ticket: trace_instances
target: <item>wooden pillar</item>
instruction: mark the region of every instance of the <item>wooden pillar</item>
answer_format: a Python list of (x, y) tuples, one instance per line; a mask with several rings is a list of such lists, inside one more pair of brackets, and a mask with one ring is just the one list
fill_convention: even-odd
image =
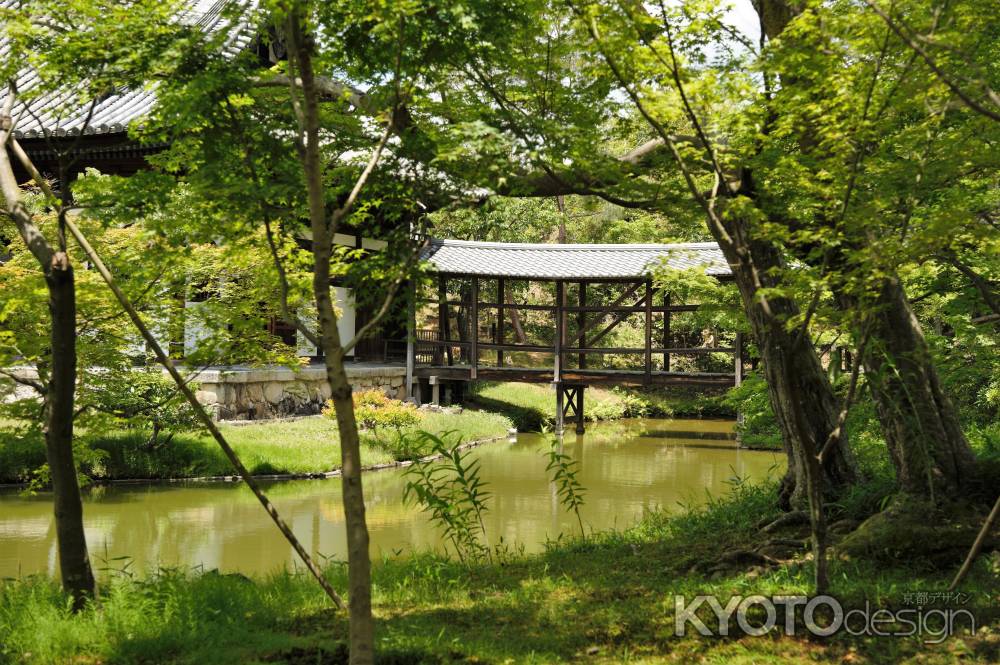
[[(664, 348), (671, 348), (671, 311), (669, 311), (671, 304), (671, 294), (665, 291), (663, 295), (664, 317), (662, 343)], [(670, 353), (665, 351), (663, 355), (663, 372), (670, 372)]]
[(479, 330), (478, 325), (479, 319), (478, 315), (479, 293), (479, 278), (473, 275), (472, 280), (472, 292), (470, 312), (471, 327), (470, 334), (471, 361), (470, 378), (477, 379), (478, 357), (478, 338)]
[(580, 385), (577, 389), (577, 400), (576, 425), (575, 430), (576, 434), (585, 434), (584, 409), (584, 399), (585, 387)]
[[(586, 334), (583, 332), (586, 328), (586, 312), (580, 311), (577, 317), (577, 328), (579, 336), (579, 347), (584, 348), (587, 346), (586, 341)], [(587, 282), (580, 282), (578, 285), (579, 290), (578, 299), (579, 306), (583, 308), (587, 306)], [(587, 360), (585, 352), (578, 355), (578, 368), (585, 369), (587, 365)]]
[(412, 280), (407, 288), (409, 298), (407, 314), (407, 339), (405, 389), (405, 395), (407, 400), (411, 399), (413, 395), (413, 386), (416, 349), (415, 340), (415, 285)]
[(553, 381), (558, 384), (561, 380), (564, 330), (564, 285), (562, 281), (556, 281), (556, 293), (555, 300), (556, 304), (555, 313), (554, 361), (553, 377)]
[(440, 394), (440, 382), (438, 376), (431, 376), (429, 379), (429, 384), (431, 388), (431, 403), (436, 406), (441, 405)]
[(555, 425), (554, 430), (556, 435), (560, 437), (563, 435), (564, 431), (565, 394), (562, 383), (556, 383), (556, 408)]
[(743, 354), (743, 332), (737, 332), (736, 334), (734, 356), (734, 363), (735, 385), (738, 386), (743, 382), (744, 375)]
[[(497, 344), (501, 346), (505, 343), (505, 281), (504, 277), (497, 277), (497, 303), (498, 307), (497, 330)], [(502, 348), (497, 349), (497, 367), (504, 367), (504, 352)]]
[(645, 344), (644, 362), (645, 382), (647, 385), (650, 383), (651, 375), (652, 355), (651, 351), (652, 345), (652, 304), (653, 293), (651, 280), (647, 279), (645, 285), (645, 334), (644, 338)]
[[(440, 275), (438, 279), (439, 321), (439, 339), (445, 343), (443, 347), (447, 362), (450, 367), (453, 363), (452, 349), (449, 342), (450, 338), (450, 318), (447, 299), (447, 281), (445, 275)], [(442, 347), (438, 347), (439, 356)]]

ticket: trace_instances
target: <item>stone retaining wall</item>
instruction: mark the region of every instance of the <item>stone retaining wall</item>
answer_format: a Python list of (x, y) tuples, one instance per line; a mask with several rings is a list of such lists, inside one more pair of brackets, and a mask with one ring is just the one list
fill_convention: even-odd
[[(252, 420), (319, 413), (331, 393), (325, 379), (325, 368), (321, 366), (308, 366), (295, 371), (285, 367), (219, 367), (202, 370), (194, 380), (198, 387), (196, 397), (219, 420)], [(394, 399), (405, 399), (405, 367), (398, 365), (359, 363), (348, 363), (346, 367), (347, 375), (355, 391), (379, 389)], [(15, 392), (4, 394), (6, 401), (38, 397), (30, 387), (15, 385)], [(37, 379), (37, 374), (33, 367), (20, 367), (14, 371), (26, 378)]]
[[(201, 372), (195, 381), (199, 384), (196, 395), (201, 403), (208, 406), (218, 420), (252, 420), (319, 413), (330, 394), (323, 367), (313, 366), (293, 371), (285, 367), (208, 369)], [(355, 391), (380, 389), (389, 396), (398, 399), (405, 398), (405, 367), (392, 365), (359, 364), (347, 364), (347, 376)]]

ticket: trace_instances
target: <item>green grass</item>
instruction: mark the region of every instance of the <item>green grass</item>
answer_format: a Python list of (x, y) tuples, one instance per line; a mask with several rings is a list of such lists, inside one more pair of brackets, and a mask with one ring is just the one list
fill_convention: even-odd
[[(723, 403), (722, 393), (660, 390), (652, 391), (637, 391), (589, 387), (585, 390), (584, 405), (585, 418), (592, 421), (617, 419), (629, 417), (670, 417), (685, 418), (716, 417), (735, 418), (735, 409)], [(485, 409), (505, 414), (523, 431), (539, 431), (552, 429), (555, 412), (555, 389), (548, 385), (513, 383), (482, 383), (477, 386), (471, 398)]]
[[(228, 475), (233, 474), (233, 469), (213, 439), (206, 434), (178, 434), (167, 444), (153, 450), (143, 447), (147, 437), (144, 432), (122, 431), (97, 435), (82, 432), (77, 456), (83, 473), (93, 480), (130, 479), (152, 479)], [(265, 422), (241, 425), (222, 424), (220, 428), (247, 468), (254, 474), (317, 473), (339, 469), (341, 453), (336, 423), (329, 419), (319, 416), (279, 422)], [(439, 434), (446, 431), (454, 431), (468, 441), (504, 435), (511, 424), (506, 417), (490, 413), (467, 411), (459, 414), (422, 411), (418, 428)], [(0, 482), (23, 482), (30, 479), (35, 471), (45, 463), (44, 446), (39, 438), (14, 434), (8, 430), (0, 433)], [(361, 455), (364, 466), (387, 463), (396, 460), (391, 450), (377, 444), (372, 433), (363, 433)]]
[[(653, 513), (629, 531), (603, 533), (553, 544), (542, 555), (507, 555), (493, 565), (466, 566), (428, 554), (375, 563), (374, 592), (378, 650), (386, 663), (444, 662), (541, 663), (585, 659), (589, 662), (764, 663), (850, 662), (855, 663), (993, 663), (1000, 655), (996, 620), (991, 633), (953, 637), (936, 646), (915, 639), (853, 637), (843, 633), (825, 641), (783, 636), (718, 638), (674, 635), (674, 595), (716, 594), (726, 598), (734, 594), (808, 594), (812, 570), (800, 554), (795, 562), (764, 570), (733, 565), (708, 573), (728, 551), (750, 547), (771, 536), (759, 533), (759, 521), (775, 516), (773, 485), (744, 486), (702, 508), (675, 516)], [(260, 578), (169, 570), (143, 580), (120, 575), (105, 584), (99, 604), (74, 617), (53, 581), (35, 578), (0, 585), (0, 663), (341, 663), (347, 631), (345, 614), (332, 611), (321, 593), (306, 575), (288, 573)], [(900, 606), (908, 592), (942, 590), (954, 568), (935, 570), (912, 562), (832, 561), (833, 594), (848, 605)], [(997, 587), (1000, 562), (984, 556), (965, 585), (979, 604)], [(346, 587), (345, 570), (338, 565), (327, 572), (338, 589)]]

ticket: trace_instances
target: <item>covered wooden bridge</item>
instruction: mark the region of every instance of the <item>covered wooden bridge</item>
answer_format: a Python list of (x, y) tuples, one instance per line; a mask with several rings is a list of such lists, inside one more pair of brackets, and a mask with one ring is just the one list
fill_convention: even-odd
[(742, 336), (736, 332), (727, 341), (701, 333), (679, 333), (672, 329), (674, 318), (698, 309), (699, 305), (672, 301), (669, 285), (655, 284), (651, 274), (661, 265), (674, 270), (699, 270), (722, 281), (732, 278), (729, 267), (716, 243), (592, 245), (568, 244), (534, 244), (431, 240), (423, 255), (435, 277), (435, 286), (416, 295), (407, 350), (407, 384), (417, 397), (438, 402), (442, 388), (474, 380), (551, 383), (556, 387), (557, 431), (561, 432), (565, 418), (572, 418), (582, 434), (584, 389), (587, 385), (722, 387), (738, 384), (742, 378)]

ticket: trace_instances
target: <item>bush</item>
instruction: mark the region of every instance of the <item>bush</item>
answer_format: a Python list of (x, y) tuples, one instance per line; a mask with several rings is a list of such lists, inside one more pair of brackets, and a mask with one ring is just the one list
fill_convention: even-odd
[[(359, 426), (365, 429), (376, 430), (389, 428), (399, 430), (417, 425), (420, 421), (420, 416), (413, 404), (391, 399), (378, 389), (356, 392), (353, 397), (355, 414)], [(333, 401), (328, 401), (323, 413), (326, 417), (336, 419)]]
[[(175, 384), (158, 369), (127, 369), (93, 373), (81, 396), (81, 405), (87, 407), (96, 414), (96, 422), (87, 423), (88, 428), (109, 430), (116, 428), (145, 430), (151, 432), (145, 446), (151, 449), (168, 443), (176, 433), (193, 430), (199, 423), (194, 411), (177, 389)], [(106, 422), (109, 416), (112, 422)]]
[(743, 421), (738, 427), (738, 431), (744, 444), (752, 446), (778, 449), (782, 447), (781, 433), (772, 410), (766, 382), (759, 373), (750, 373), (740, 385), (730, 390), (724, 399), (724, 404), (743, 414)]

